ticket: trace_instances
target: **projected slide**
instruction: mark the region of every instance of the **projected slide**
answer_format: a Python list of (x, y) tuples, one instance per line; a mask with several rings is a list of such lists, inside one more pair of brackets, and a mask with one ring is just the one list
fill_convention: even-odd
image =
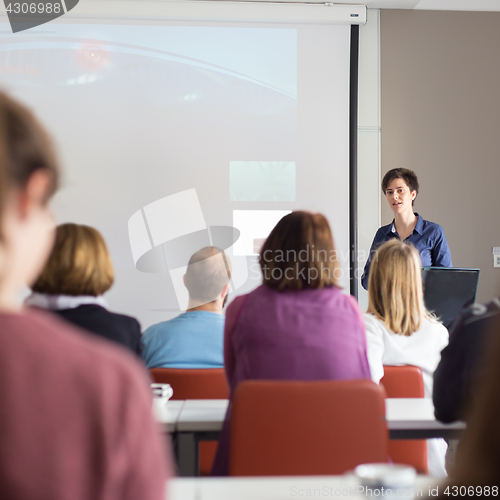
[(230, 197), (231, 201), (295, 201), (296, 197), (296, 162), (233, 161), (230, 164)]
[(233, 214), (233, 224), (240, 232), (240, 237), (234, 246), (234, 255), (258, 255), (265, 240), (274, 227), (283, 217), (291, 212), (290, 210), (286, 211), (280, 210), (235, 210)]
[(8, 23), (0, 23), (0, 86), (31, 107), (54, 137), (64, 168), (63, 185), (52, 203), (57, 223), (74, 222), (94, 226), (105, 236), (115, 267), (115, 284), (106, 297), (114, 310), (137, 316), (143, 328), (176, 315), (187, 303), (182, 277), (191, 255), (204, 245), (222, 245), (232, 262), (231, 295), (248, 292), (262, 282), (253, 270), (262, 244), (279, 219), (294, 209), (322, 211), (331, 219), (338, 249), (348, 252), (347, 229), (349, 27), (320, 25), (180, 23), (162, 21), (105, 19), (77, 21), (63, 18), (29, 32), (12, 35)]

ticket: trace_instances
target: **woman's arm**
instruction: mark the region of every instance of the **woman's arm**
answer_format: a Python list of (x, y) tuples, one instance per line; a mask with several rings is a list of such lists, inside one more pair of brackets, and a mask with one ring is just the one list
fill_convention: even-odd
[(365, 265), (363, 274), (361, 278), (361, 283), (364, 289), (368, 291), (368, 281), (372, 258), (374, 254), (377, 249), (386, 239), (380, 228), (375, 235), (370, 248), (368, 259)]
[(452, 267), (451, 253), (443, 230), (439, 225), (439, 230), (436, 235), (436, 239), (433, 247), (431, 250), (431, 258), (432, 266), (441, 267)]

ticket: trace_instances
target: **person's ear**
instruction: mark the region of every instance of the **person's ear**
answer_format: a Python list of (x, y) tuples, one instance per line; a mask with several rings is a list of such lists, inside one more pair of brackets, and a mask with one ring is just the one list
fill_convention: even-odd
[(52, 181), (52, 174), (46, 169), (40, 168), (32, 173), (29, 177), (24, 187), (21, 188), (19, 194), (19, 213), (22, 218), (29, 216), (33, 209), (36, 209), (44, 205), (47, 201)]
[(229, 282), (223, 289), (221, 293), (220, 297), (223, 298), (227, 296), (229, 292)]
[(412, 201), (415, 200), (417, 194), (416, 190), (413, 190), (411, 193), (411, 199)]

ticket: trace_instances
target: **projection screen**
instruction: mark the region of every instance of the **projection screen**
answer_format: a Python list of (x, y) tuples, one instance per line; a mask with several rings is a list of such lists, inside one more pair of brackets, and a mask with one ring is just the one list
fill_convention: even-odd
[(64, 170), (63, 186), (52, 202), (56, 223), (73, 222), (94, 226), (105, 236), (115, 267), (115, 284), (107, 296), (111, 310), (137, 316), (143, 328), (174, 316), (187, 307), (187, 294), (181, 280), (190, 256), (201, 247), (213, 244), (224, 248), (232, 262), (231, 296), (248, 292), (261, 283), (257, 254), (264, 240), (281, 216), (298, 209), (323, 212), (330, 221), (342, 269), (341, 285), (349, 291), (349, 117), (350, 25), (201, 22), (119, 19), (62, 19), (13, 36), (6, 22), (0, 28), (0, 87), (30, 106), (54, 136)]

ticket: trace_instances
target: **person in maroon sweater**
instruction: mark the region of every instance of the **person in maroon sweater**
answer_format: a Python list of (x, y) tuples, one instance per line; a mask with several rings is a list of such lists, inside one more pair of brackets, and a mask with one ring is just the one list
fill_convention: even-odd
[(54, 235), (54, 225), (47, 203), (57, 185), (58, 171), (56, 157), (47, 134), (28, 109), (0, 92), (0, 488), (1, 500), (159, 500), (165, 498), (165, 481), (172, 473), (169, 455), (165, 451), (165, 442), (152, 418), (150, 390), (146, 374), (133, 355), (101, 339), (90, 337), (83, 332), (41, 311), (23, 311), (19, 291), (27, 284), (31, 284), (40, 272), (50, 251)]

